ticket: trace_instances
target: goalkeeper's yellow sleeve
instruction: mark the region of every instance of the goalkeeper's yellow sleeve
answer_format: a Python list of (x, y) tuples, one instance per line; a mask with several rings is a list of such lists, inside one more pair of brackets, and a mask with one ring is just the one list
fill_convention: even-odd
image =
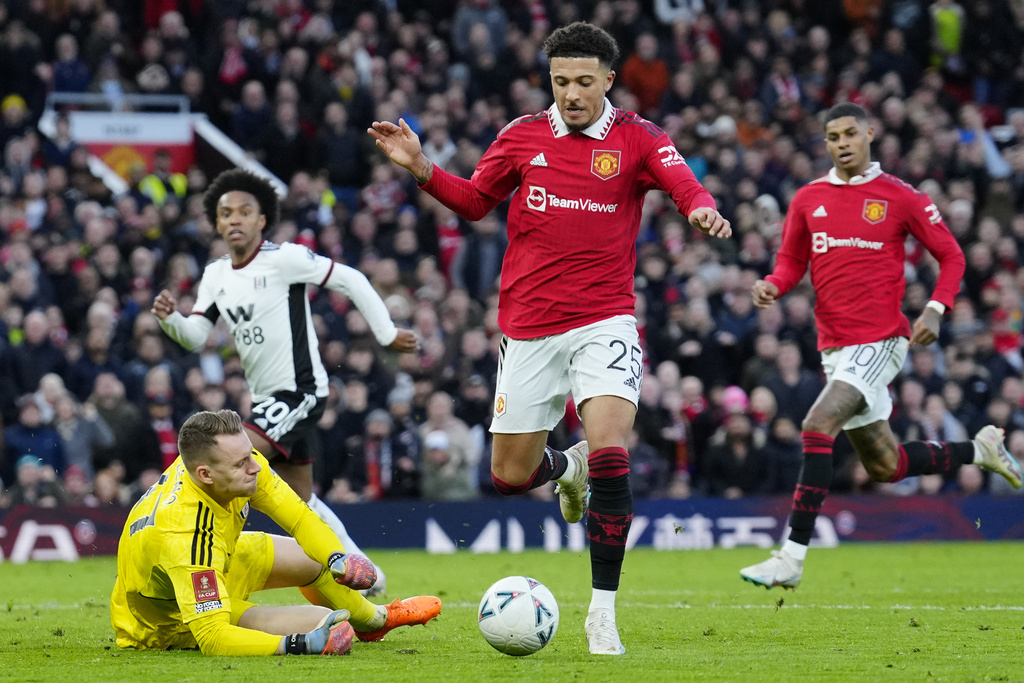
[(267, 515), (297, 541), (307, 555), (316, 562), (326, 566), (332, 553), (339, 552), (347, 552), (338, 537), (324, 521), (320, 519), (296, 493), (269, 467), (265, 467), (258, 475), (258, 490), (250, 500), (252, 506)]
[(230, 623), (230, 615), (226, 612), (209, 615), (209, 617), (191, 620), (188, 625), (201, 651), (206, 655), (275, 655), (283, 637), (259, 631), (235, 626)]

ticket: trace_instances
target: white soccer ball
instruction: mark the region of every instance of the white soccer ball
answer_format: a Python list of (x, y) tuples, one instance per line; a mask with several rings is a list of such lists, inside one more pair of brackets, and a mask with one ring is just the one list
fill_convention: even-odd
[(550, 590), (533, 578), (522, 576), (508, 576), (494, 583), (484, 594), (478, 610), (478, 625), (487, 642), (500, 652), (514, 656), (523, 656), (537, 652), (551, 641), (557, 630), (559, 615), (558, 606)]

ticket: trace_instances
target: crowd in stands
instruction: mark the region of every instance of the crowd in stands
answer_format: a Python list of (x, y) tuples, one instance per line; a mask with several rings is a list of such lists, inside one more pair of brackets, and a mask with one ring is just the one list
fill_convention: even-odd
[[(662, 194), (649, 194), (637, 247), (636, 310), (647, 362), (631, 452), (633, 492), (640, 497), (737, 496), (792, 492), (801, 464), (800, 422), (823, 385), (808, 281), (765, 311), (753, 308), (749, 287), (771, 270), (788, 203), (797, 189), (830, 169), (818, 114), (836, 101), (854, 101), (872, 113), (876, 161), (932, 198), (968, 257), (962, 290), (934, 346), (914, 349), (895, 385), (892, 427), (899, 440), (963, 441), (988, 422), (1006, 429), (1009, 451), (1024, 460), (1024, 386), (1021, 354), (1024, 277), (1024, 1), (872, 0), (839, 3), (802, 0), (174, 0), (0, 0), (0, 343), (0, 505), (130, 504), (176, 456), (176, 428), (197, 409), (250, 408), (246, 383), (225, 328), (195, 353), (185, 353), (162, 333), (149, 308), (156, 293), (167, 287), (187, 314), (204, 264), (227, 252), (202, 213), (201, 196), (210, 179), (203, 167), (172, 172), (166, 154), (129, 174), (130, 191), (115, 197), (89, 170), (88, 155), (60, 116), (52, 139), (36, 129), (48, 92), (99, 92), (115, 103), (127, 93), (179, 94), (288, 185), (281, 222), (267, 238), (297, 242), (366, 273), (398, 323), (417, 331), (423, 351), (399, 357), (379, 349), (358, 311), (335, 292), (316, 292), (311, 301), (322, 355), (333, 380), (314, 468), (320, 496), (331, 503), (408, 498), (467, 500), (490, 495), (488, 432), (497, 362), (496, 285), (506, 244), (502, 208), (470, 225), (431, 198), (375, 149), (364, 130), (372, 120), (407, 120), (433, 162), (466, 177), (507, 122), (550, 106), (548, 71), (540, 44), (551, 29), (575, 20), (589, 20), (613, 33), (623, 50), (610, 100), (662, 126), (733, 226), (733, 240), (711, 240), (690, 229)], [(845, 492), (1011, 494), (1001, 479), (967, 466), (950, 482), (937, 475), (889, 485), (872, 483), (840, 437), (834, 489)], [(936, 273), (934, 261), (913, 242), (907, 244), (905, 311), (913, 320), (927, 302)], [(571, 401), (551, 444), (566, 447), (582, 437)]]

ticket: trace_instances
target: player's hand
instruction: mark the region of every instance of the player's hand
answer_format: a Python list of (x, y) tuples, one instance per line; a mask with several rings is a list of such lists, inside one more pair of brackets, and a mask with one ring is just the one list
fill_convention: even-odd
[(770, 282), (763, 280), (757, 280), (752, 288), (752, 299), (756, 307), (761, 308), (766, 308), (774, 304), (779, 295), (779, 290), (777, 286)]
[(407, 353), (415, 351), (419, 348), (419, 342), (416, 333), (411, 330), (403, 329), (398, 329), (398, 333), (395, 339), (388, 347), (401, 353)]
[(353, 553), (333, 553), (329, 559), (328, 567), (332, 574), (336, 583), (343, 585), (354, 590), (362, 590), (370, 588), (377, 580), (376, 566), (364, 555)]
[(731, 224), (717, 210), (707, 207), (700, 207), (691, 212), (688, 217), (689, 223), (702, 232), (711, 236), (721, 238), (727, 238), (732, 235)]
[(400, 118), (397, 124), (387, 121), (374, 121), (366, 131), (374, 140), (377, 147), (383, 151), (393, 162), (406, 169), (415, 176), (418, 182), (422, 184), (428, 180), (432, 174), (433, 166), (427, 158), (423, 155), (420, 140), (414, 131), (407, 124), (404, 119)]
[(926, 307), (921, 314), (913, 324), (909, 346), (913, 346), (919, 344), (926, 346), (936, 341), (938, 337), (941, 320), (941, 315), (935, 309)]
[(164, 289), (156, 296), (150, 311), (162, 321), (176, 310), (176, 300), (168, 289)]
[(286, 637), (286, 652), (293, 654), (343, 655), (349, 653), (354, 637), (354, 631), (348, 621), (351, 613), (347, 610), (335, 610), (329, 614), (311, 631), (305, 634), (295, 634)]

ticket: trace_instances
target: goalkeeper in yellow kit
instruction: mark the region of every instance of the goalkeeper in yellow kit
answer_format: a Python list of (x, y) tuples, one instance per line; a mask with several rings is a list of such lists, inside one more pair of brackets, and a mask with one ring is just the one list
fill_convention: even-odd
[[(142, 649), (199, 649), (207, 655), (346, 654), (354, 637), (364, 641), (377, 641), (396, 626), (424, 624), (438, 615), (442, 605), (437, 597), (415, 597), (378, 607), (357, 592), (375, 583), (375, 567), (364, 555), (347, 554), (335, 534), (269, 467), (266, 459), (252, 446), (237, 412), (199, 412), (188, 419), (179, 432), (179, 457), (130, 511), (119, 543), (118, 574), (111, 598), (111, 617), (118, 646)], [(261, 606), (247, 601), (256, 590), (297, 586), (311, 605)], [(242, 531), (251, 506), (267, 515), (295, 538)]]

